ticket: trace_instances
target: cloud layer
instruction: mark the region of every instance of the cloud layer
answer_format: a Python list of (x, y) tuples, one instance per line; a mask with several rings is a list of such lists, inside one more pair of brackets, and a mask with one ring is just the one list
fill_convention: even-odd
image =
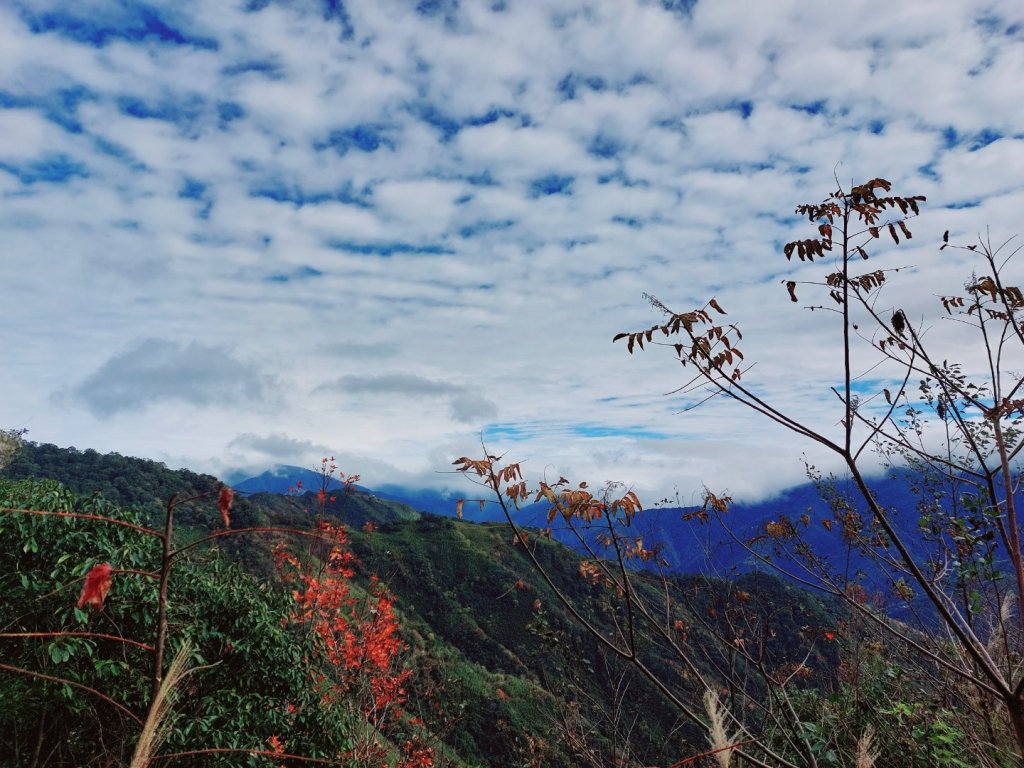
[(791, 308), (780, 281), (811, 274), (781, 257), (779, 244), (800, 234), (794, 205), (818, 200), (841, 182), (884, 175), (905, 192), (930, 198), (909, 247), (898, 256), (879, 252), (879, 266), (913, 263), (912, 286), (898, 296), (931, 312), (927, 297), (960, 286), (971, 265), (934, 247), (944, 228), (963, 238), (991, 226), (995, 237), (1015, 234), (1024, 189), (1024, 10), (1015, 2), (904, 3), (879, 14), (877, 5), (639, 0), (557, 0), (541, 3), (374, 0), (220, 3), (13, 2), (0, 7), (0, 225), (3, 231), (0, 426), (28, 426), (36, 439), (136, 453), (217, 472), (276, 459), (263, 449), (278, 443), (290, 461), (316, 462), (321, 446), (348, 457), (369, 484), (393, 479), (442, 485), (450, 458), (479, 449), (480, 436), (532, 464), (589, 479), (633, 482), (651, 497), (708, 484), (752, 497), (800, 479), (799, 443), (721, 402), (680, 416), (679, 369), (664, 355), (629, 358), (611, 336), (656, 322), (644, 291), (681, 310), (715, 295), (745, 329), (759, 385), (830, 429), (837, 421), (830, 392), (838, 372), (828, 323)]

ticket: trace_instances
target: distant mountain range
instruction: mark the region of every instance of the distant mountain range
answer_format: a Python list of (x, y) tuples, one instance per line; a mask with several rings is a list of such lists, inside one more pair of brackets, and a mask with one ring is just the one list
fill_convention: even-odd
[[(798, 527), (802, 537), (815, 553), (846, 569), (852, 578), (867, 562), (861, 554), (849, 551), (843, 539), (841, 526), (826, 523), (834, 518), (815, 484), (807, 482), (761, 502), (734, 504), (720, 520), (713, 517), (704, 523), (683, 518), (695, 508), (657, 507), (647, 509), (633, 521), (635, 529), (650, 544), (660, 544), (663, 559), (677, 572), (727, 576), (766, 568), (743, 544), (764, 533), (766, 524), (787, 518)], [(876, 496), (886, 508), (892, 510), (897, 530), (905, 534), (908, 541), (917, 542), (918, 554), (925, 555), (918, 527), (921, 494), (915, 491), (916, 476), (908, 470), (895, 470), (889, 476), (873, 479), (870, 484)], [(400, 502), (422, 512), (455, 517), (457, 496), (452, 492), (387, 485), (376, 489), (357, 487), (359, 491), (382, 500)], [(257, 476), (238, 481), (232, 487), (246, 493), (286, 493), (301, 480), (303, 491), (320, 488), (321, 474), (300, 467), (280, 465)], [(504, 515), (495, 503), (487, 503), (482, 511), (477, 503), (465, 503), (463, 518), (475, 522), (504, 522)], [(526, 506), (515, 515), (525, 526), (544, 527), (547, 507), (544, 503)], [(865, 507), (851, 481), (838, 480), (836, 490), (848, 492), (853, 509), (864, 513)], [(775, 553), (772, 562), (792, 570), (797, 565), (783, 554)], [(555, 537), (570, 545), (579, 544), (568, 532), (555, 529)], [(480, 489), (468, 486), (466, 496), (475, 496)], [(799, 522), (806, 515), (807, 524)]]
[[(323, 479), (320, 472), (282, 463), (256, 476), (247, 477), (243, 474), (231, 473), (227, 482), (237, 491), (245, 494), (266, 493), (286, 494), (297, 489), (304, 491), (315, 491), (320, 489)], [(383, 500), (400, 502), (408, 505), (420, 512), (454, 517), (457, 496), (450, 492), (427, 489), (409, 489), (396, 485), (388, 484), (372, 489), (356, 485), (356, 490)], [(337, 489), (342, 486), (336, 479), (330, 479), (327, 489)]]
[[(812, 551), (856, 577), (858, 571), (878, 574), (858, 551), (848, 552), (839, 525), (827, 526), (833, 517), (815, 485), (806, 482), (764, 501), (733, 505), (720, 521), (714, 517), (704, 524), (682, 518), (693, 509), (671, 507), (647, 509), (634, 519), (634, 529), (647, 545), (660, 544), (664, 560), (677, 572), (727, 576), (766, 568), (739, 542), (748, 542), (764, 533), (766, 524), (787, 517), (798, 529)], [(220, 483), (216, 478), (183, 470), (169, 470), (159, 463), (110, 454), (29, 443), (4, 472), (10, 478), (49, 477), (59, 479), (80, 494), (98, 492), (118, 504), (148, 507), (159, 517), (170, 494), (178, 492), (187, 495), (215, 492)], [(365, 521), (409, 520), (421, 513), (455, 517), (457, 492), (407, 488), (389, 483), (373, 489), (357, 486), (357, 494), (330, 505), (344, 511), (351, 525), (362, 525)], [(315, 501), (281, 498), (301, 482), (302, 495), (320, 489), (321, 473), (297, 466), (278, 465), (257, 476), (229, 475), (229, 483), (244, 495), (238, 514), (249, 514), (245, 503), (250, 496), (254, 503), (283, 511), (291, 507), (308, 506)], [(880, 501), (894, 512), (893, 520), (919, 558), (946, 556), (920, 535), (918, 506), (927, 499), (914, 490), (920, 478), (905, 469), (885, 477), (872, 479), (870, 484)], [(471, 500), (464, 505), (463, 518), (471, 523), (505, 521), (500, 509), (493, 501), (482, 508)], [(525, 526), (544, 527), (547, 507), (536, 503), (516, 512), (516, 519)], [(793, 570), (798, 566), (783, 554), (772, 554), (774, 564)], [(463, 495), (471, 499), (487, 495), (484, 490), (467, 482)], [(571, 546), (579, 544), (568, 532), (555, 530), (554, 537)], [(852, 509), (864, 511), (864, 504), (851, 494)], [(808, 524), (799, 523), (804, 514)]]

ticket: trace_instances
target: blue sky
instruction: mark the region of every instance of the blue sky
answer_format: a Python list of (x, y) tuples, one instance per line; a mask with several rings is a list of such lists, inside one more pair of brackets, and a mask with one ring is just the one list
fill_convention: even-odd
[(943, 229), (966, 238), (990, 225), (995, 238), (1018, 233), (1024, 195), (1024, 6), (1007, 2), (832, 3), (647, 0), (348, 0), (155, 3), (17, 0), (0, 5), (0, 331), (0, 427), (27, 427), (35, 440), (146, 456), (219, 474), (282, 462), (312, 465), (329, 453), (367, 482), (444, 486), (451, 458), (479, 450), (479, 435), (536, 471), (631, 483), (648, 499), (709, 486), (751, 498), (801, 480), (800, 443), (723, 402), (679, 416), (685, 402), (663, 395), (680, 384), (680, 370), (663, 354), (629, 358), (611, 336), (656, 322), (644, 291), (681, 310), (715, 295), (744, 329), (759, 385), (828, 429), (839, 419), (827, 390), (838, 370), (827, 327), (791, 306), (780, 281), (805, 274), (784, 260), (777, 245), (802, 233), (792, 215), (795, 204), (820, 200), (840, 180), (886, 176), (905, 192), (929, 196), (911, 247), (878, 262), (915, 264), (915, 289), (897, 299), (912, 313), (931, 313), (930, 295), (962, 285), (971, 265), (936, 248)]

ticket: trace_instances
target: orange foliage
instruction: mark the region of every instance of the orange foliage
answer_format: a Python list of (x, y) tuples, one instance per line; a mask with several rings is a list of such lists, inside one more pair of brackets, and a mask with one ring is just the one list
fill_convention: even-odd
[[(386, 765), (387, 748), (372, 735), (376, 733), (386, 738), (408, 732), (409, 719), (404, 708), (408, 698), (407, 685), (413, 670), (404, 664), (407, 647), (401, 638), (392, 595), (376, 577), (372, 577), (369, 596), (354, 595), (350, 584), (358, 561), (348, 548), (348, 537), (344, 527), (322, 520), (317, 527), (330, 548), (315, 570), (306, 567), (297, 557), (283, 549), (276, 550), (277, 561), (287, 580), (296, 584), (293, 594), (297, 606), (290, 617), (293, 622), (309, 628), (316, 641), (316, 649), (327, 671), (316, 678), (324, 699), (364, 719), (373, 727), (371, 735), (358, 740), (348, 758), (360, 765)], [(428, 768), (433, 765), (434, 751), (417, 737), (394, 740), (402, 754), (396, 768)]]
[(234, 490), (227, 486), (223, 486), (220, 490), (218, 501), (218, 506), (225, 528), (230, 528), (230, 512), (232, 508), (234, 499)]

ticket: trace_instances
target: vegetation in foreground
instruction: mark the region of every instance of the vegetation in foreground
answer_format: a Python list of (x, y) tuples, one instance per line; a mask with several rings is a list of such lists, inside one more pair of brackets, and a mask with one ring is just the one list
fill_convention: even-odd
[[(176, 561), (167, 586), (168, 659), (187, 642), (190, 669), (166, 721), (171, 725), (156, 757), (197, 751), (165, 762), (174, 765), (281, 765), (275, 744), (293, 755), (358, 765), (352, 750), (362, 711), (351, 699), (360, 687), (351, 679), (326, 700), (316, 679), (341, 654), (296, 607), (312, 603), (303, 582), (289, 554), (279, 566), (291, 530), (325, 521), (344, 523), (344, 559), (319, 575), (324, 585), (348, 589), (346, 598), (321, 601), (321, 607), (351, 601), (347, 615), (357, 638), (401, 640), (389, 650), (407, 697), (401, 706), (437, 765), (493, 765), (670, 764), (703, 750), (704, 736), (692, 727), (683, 727), (653, 686), (583, 632), (529, 562), (530, 555), (545, 564), (563, 590), (582, 603), (589, 622), (613, 633), (616, 615), (605, 588), (586, 576), (583, 559), (560, 544), (538, 537), (528, 552), (513, 543), (507, 528), (410, 513), (401, 505), (327, 495), (320, 510), (317, 490), (289, 498), (262, 495), (233, 501), (230, 528), (224, 528), (209, 479), (196, 476), (190, 489), (207, 496), (175, 507), (184, 522), (173, 536), (181, 549), (212, 535), (214, 545), (192, 546)], [(0, 723), (11, 765), (129, 764), (152, 688), (151, 638), (158, 624), (159, 584), (150, 577), (162, 551), (157, 538), (99, 517), (149, 528), (166, 512), (155, 505), (118, 508), (97, 494), (78, 495), (52, 478), (65, 476), (72, 484), (85, 463), (91, 482), (105, 483), (123, 472), (148, 474), (143, 486), (173, 482), (177, 474), (152, 463), (28, 443), (10, 474), (22, 475), (27, 464), (50, 479), (0, 479), (1, 507), (90, 516), (74, 518), (37, 514), (4, 514), (0, 528), (4, 597), (4, 664), (60, 681), (6, 670), (0, 682)], [(751, 576), (740, 585), (766, 605), (785, 606), (792, 623), (835, 625), (836, 611), (773, 578)], [(101, 611), (75, 607), (85, 576), (98, 563), (113, 563), (115, 572)], [(727, 598), (728, 584), (680, 576), (693, 592), (720, 606)], [(386, 593), (395, 624), (358, 625), (372, 599)], [(331, 564), (328, 538), (298, 552), (318, 570)], [(808, 685), (834, 677), (835, 650), (826, 648)], [(382, 740), (392, 764), (400, 764), (398, 734)], [(236, 511), (252, 527), (276, 530), (233, 535)], [(670, 657), (655, 662), (660, 674), (674, 674)], [(656, 578), (644, 577), (650, 595), (661, 587)]]

